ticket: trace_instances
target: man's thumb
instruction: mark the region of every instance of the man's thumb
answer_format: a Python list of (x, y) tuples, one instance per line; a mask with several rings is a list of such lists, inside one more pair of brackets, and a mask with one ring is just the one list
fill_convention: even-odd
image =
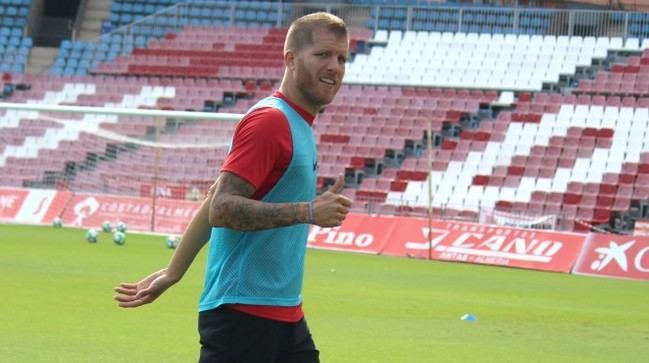
[(334, 183), (329, 190), (332, 194), (333, 193), (337, 194), (341, 192), (344, 186), (344, 179), (342, 175), (339, 175)]

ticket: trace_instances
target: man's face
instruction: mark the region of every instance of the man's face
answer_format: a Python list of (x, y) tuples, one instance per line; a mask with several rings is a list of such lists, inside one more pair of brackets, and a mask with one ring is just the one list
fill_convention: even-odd
[(345, 66), (348, 55), (348, 39), (344, 36), (338, 36), (325, 28), (315, 28), (312, 37), (313, 43), (305, 46), (302, 50), (295, 54), (295, 67), (293, 71), (293, 76), (297, 90), (307, 107), (318, 110), (325, 105), (331, 103), (341, 85), (345, 70)]

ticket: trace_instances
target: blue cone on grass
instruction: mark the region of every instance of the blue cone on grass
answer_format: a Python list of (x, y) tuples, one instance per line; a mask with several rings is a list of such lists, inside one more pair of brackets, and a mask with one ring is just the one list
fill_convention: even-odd
[(478, 320), (477, 316), (473, 314), (467, 313), (468, 314), (464, 314), (461, 318), (461, 320), (466, 321), (468, 321), (473, 322)]

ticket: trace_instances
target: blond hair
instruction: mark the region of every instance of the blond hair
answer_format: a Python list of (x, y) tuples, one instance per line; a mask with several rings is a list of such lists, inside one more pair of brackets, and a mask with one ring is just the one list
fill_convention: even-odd
[(324, 12), (316, 12), (301, 17), (295, 20), (289, 27), (285, 42), (284, 51), (290, 50), (296, 52), (298, 52), (307, 46), (313, 44), (313, 31), (318, 28), (322, 27), (333, 33), (338, 37), (348, 37), (348, 28), (344, 21), (340, 18), (332, 14)]

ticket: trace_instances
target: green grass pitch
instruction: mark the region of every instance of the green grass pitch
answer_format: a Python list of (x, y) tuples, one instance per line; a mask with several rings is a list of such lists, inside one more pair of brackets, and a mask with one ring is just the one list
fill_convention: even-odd
[[(310, 250), (307, 259), (304, 295), (304, 307), (323, 362), (644, 362), (649, 361), (649, 283), (472, 265)], [(128, 234), (124, 247), (114, 245), (109, 234), (101, 233), (98, 244), (85, 243), (83, 230), (76, 229), (9, 225), (0, 225), (0, 362), (195, 362), (198, 355), (197, 302), (203, 281), (205, 248), (184, 279), (153, 304), (133, 310), (119, 309), (112, 299), (114, 286), (121, 281), (133, 281), (166, 264), (173, 251), (165, 248), (165, 237)], [(474, 313), (478, 318), (477, 323), (459, 320), (464, 313)]]

